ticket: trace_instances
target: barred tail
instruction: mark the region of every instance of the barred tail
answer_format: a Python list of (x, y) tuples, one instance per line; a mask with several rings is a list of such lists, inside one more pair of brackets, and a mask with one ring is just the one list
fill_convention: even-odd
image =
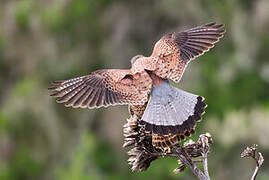
[(141, 120), (141, 124), (145, 124), (145, 130), (152, 133), (153, 139), (153, 145), (157, 146), (162, 148), (169, 147), (176, 144), (185, 138), (185, 136), (189, 136), (194, 133), (194, 129), (196, 122), (200, 120), (203, 113), (207, 105), (203, 102), (204, 98), (200, 96), (189, 93), (171, 86), (168, 81), (166, 81), (158, 86), (153, 88), (153, 90), (149, 102)]

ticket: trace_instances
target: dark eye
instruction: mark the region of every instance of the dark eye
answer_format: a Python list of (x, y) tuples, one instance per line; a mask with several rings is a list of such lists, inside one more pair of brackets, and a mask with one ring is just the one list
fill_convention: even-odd
[(128, 79), (133, 80), (133, 76), (129, 74), (126, 74), (123, 79)]

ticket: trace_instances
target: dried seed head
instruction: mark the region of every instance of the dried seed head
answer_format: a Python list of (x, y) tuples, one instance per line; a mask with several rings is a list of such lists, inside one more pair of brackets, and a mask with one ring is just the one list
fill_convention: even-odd
[(127, 118), (127, 123), (123, 126), (124, 140), (123, 148), (124, 147), (133, 147), (126, 153), (129, 155), (128, 164), (132, 165), (131, 170), (134, 171), (143, 171), (147, 169), (152, 161), (158, 158), (157, 156), (152, 155), (152, 153), (157, 151), (153, 146), (151, 136), (145, 133), (144, 129), (144, 126), (139, 124), (140, 119), (139, 118), (139, 117), (135, 115), (131, 115), (131, 116), (128, 120)]

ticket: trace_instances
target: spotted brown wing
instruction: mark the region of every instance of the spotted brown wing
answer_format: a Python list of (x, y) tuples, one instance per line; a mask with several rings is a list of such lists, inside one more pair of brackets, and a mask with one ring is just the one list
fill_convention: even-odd
[[(197, 27), (181, 32), (177, 32), (165, 35), (156, 43), (153, 52), (151, 56), (153, 65), (147, 69), (152, 71), (157, 75), (163, 78), (171, 79), (176, 82), (180, 80), (185, 68), (190, 61), (199, 56), (210, 50), (214, 45), (217, 42), (222, 38), (225, 31), (222, 24), (212, 23)], [(153, 69), (149, 69), (153, 67), (156, 67)]]
[(128, 70), (113, 69), (109, 70), (99, 70), (94, 72), (89, 75), (83, 76), (68, 80), (58, 81), (52, 82), (53, 86), (48, 89), (51, 90), (58, 91), (50, 96), (58, 97), (57, 102), (60, 103), (65, 103), (65, 106), (69, 107), (70, 106), (75, 108), (79, 107), (86, 108), (96, 108), (104, 106), (123, 104), (134, 104), (132, 105), (144, 104), (151, 89), (152, 85), (152, 81), (148, 74), (145, 71), (134, 75)]

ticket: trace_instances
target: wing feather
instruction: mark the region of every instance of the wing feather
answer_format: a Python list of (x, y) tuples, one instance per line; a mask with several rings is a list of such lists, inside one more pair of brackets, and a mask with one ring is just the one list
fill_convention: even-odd
[(90, 92), (90, 88), (88, 87), (87, 87), (83, 88), (83, 89), (80, 96), (74, 103), (74, 107), (76, 108), (82, 106), (83, 101), (88, 97), (88, 93)]
[(107, 89), (106, 88), (104, 93), (105, 93), (104, 99), (105, 98), (104, 100), (106, 104), (106, 106), (110, 105), (111, 104), (109, 98), (109, 90)]
[(82, 101), (81, 105), (79, 105), (79, 107), (84, 108), (86, 108), (88, 104), (90, 97), (91, 99), (91, 94), (93, 93), (93, 89), (89, 87), (87, 88), (89, 89), (87, 89), (85, 97)]
[(100, 89), (99, 91), (95, 90), (95, 94), (90, 102), (88, 106), (90, 108), (95, 108), (96, 107), (96, 103), (98, 99), (100, 94)]
[[(153, 71), (155, 74), (163, 78), (171, 79), (176, 82), (180, 80), (188, 63), (192, 60), (210, 50), (223, 36), (226, 31), (221, 28), (225, 27), (222, 24), (210, 23), (181, 32), (177, 32), (165, 35), (156, 43), (152, 54), (150, 59), (154, 59), (158, 58), (158, 60), (156, 61), (151, 60), (152, 62), (150, 67), (156, 67)], [(149, 64), (150, 58), (148, 58), (145, 64)], [(152, 70), (152, 69), (145, 67), (145, 69)]]
[(77, 107), (75, 104), (78, 99), (83, 96), (85, 89), (86, 88), (87, 88), (85, 84), (83, 84), (76, 90), (75, 91), (75, 92), (73, 96), (65, 103), (65, 106), (68, 107), (73, 105), (73, 107)]
[(65, 103), (65, 106), (69, 107), (70, 106), (75, 108), (80, 107), (96, 108), (104, 106), (122, 104), (131, 104), (133, 105), (144, 104), (152, 86), (152, 81), (150, 77), (146, 71), (134, 74), (129, 70), (112, 69), (110, 70), (99, 70), (94, 72), (89, 75), (76, 78), (68, 80), (57, 81), (53, 82), (51, 88), (50, 86), (49, 90), (57, 91), (50, 95), (58, 98), (55, 102), (61, 103)]
[(104, 101), (103, 102), (104, 98), (104, 90), (106, 89), (100, 89), (99, 92), (99, 97), (96, 102), (96, 105), (97, 107), (103, 105), (105, 106), (106, 105)]

